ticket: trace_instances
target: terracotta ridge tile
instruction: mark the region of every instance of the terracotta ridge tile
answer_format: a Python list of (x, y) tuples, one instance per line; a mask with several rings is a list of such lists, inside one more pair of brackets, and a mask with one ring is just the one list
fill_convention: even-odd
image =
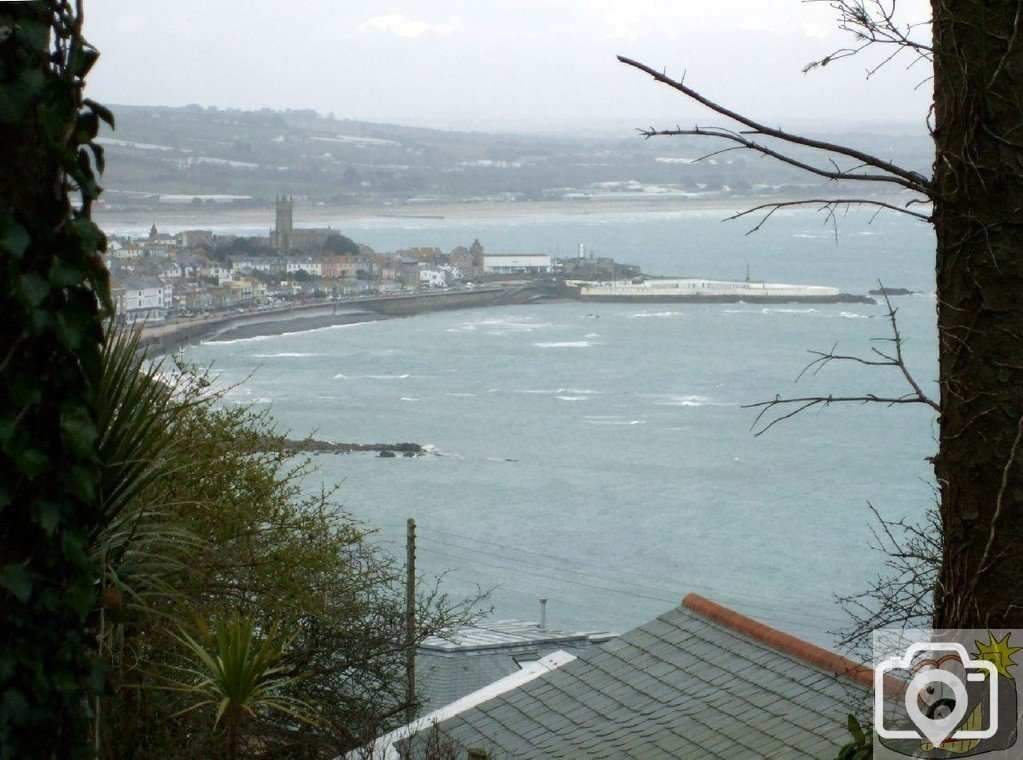
[(873, 687), (874, 670), (870, 666), (858, 663), (845, 657), (773, 628), (718, 604), (695, 593), (689, 593), (681, 603), (687, 608), (707, 618), (764, 643), (773, 649), (792, 656), (868, 687)]

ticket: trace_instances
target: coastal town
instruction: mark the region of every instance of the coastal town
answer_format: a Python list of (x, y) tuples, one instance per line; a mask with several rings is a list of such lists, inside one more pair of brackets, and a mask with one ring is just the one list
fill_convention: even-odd
[(446, 253), (437, 247), (416, 247), (380, 253), (331, 227), (309, 228), (295, 226), (293, 197), (276, 197), (274, 226), (266, 236), (222, 235), (207, 229), (190, 229), (173, 233), (161, 232), (154, 223), (146, 237), (111, 236), (104, 259), (111, 276), (119, 320), (151, 324), (259, 310), (290, 304), (324, 302), (528, 281), (553, 282), (557, 279), (618, 280), (639, 277), (639, 267), (620, 264), (609, 258), (588, 256), (581, 244), (578, 257), (561, 259), (546, 253), (487, 253), (478, 239)]

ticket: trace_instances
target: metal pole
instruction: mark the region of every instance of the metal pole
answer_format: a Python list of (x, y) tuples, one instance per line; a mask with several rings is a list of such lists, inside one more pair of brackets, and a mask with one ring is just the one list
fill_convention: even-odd
[(406, 591), (406, 722), (411, 723), (416, 717), (415, 684), (416, 629), (415, 610), (415, 559), (416, 555), (415, 544), (415, 521), (410, 516), (407, 520), (407, 566)]

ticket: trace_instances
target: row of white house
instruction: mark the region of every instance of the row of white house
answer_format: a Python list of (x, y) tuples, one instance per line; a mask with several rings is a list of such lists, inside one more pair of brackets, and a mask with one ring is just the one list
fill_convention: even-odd
[(164, 319), (172, 306), (173, 288), (171, 284), (163, 282), (157, 278), (141, 277), (127, 279), (113, 284), (112, 290), (117, 314), (120, 318), (130, 322), (139, 321), (158, 321)]

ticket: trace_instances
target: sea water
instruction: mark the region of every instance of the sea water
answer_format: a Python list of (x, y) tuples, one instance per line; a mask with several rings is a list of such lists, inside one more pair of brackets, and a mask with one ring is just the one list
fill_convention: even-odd
[[(746, 405), (780, 396), (900, 396), (909, 391), (898, 370), (838, 362), (795, 380), (815, 350), (865, 355), (892, 349), (884, 305), (623, 304), (549, 303), (444, 312), (281, 336), (204, 344), (188, 349), (188, 359), (212, 364), (230, 390), (226, 402), (268, 406), (283, 431), (339, 442), (416, 442), (430, 446), (431, 456), (383, 460), (370, 454), (318, 455), (307, 487), (339, 482), (345, 508), (379, 531), (374, 539), (403, 557), (406, 517), (418, 522), (418, 567), (455, 597), (490, 588), (495, 619), (537, 619), (539, 597), (548, 598), (548, 623), (558, 628), (628, 630), (677, 604), (692, 591), (826, 646), (846, 621), (833, 597), (863, 590), (882, 568), (883, 556), (870, 548), (872, 504), (885, 518), (919, 519), (931, 505), (933, 473), (925, 458), (936, 451), (935, 415), (924, 405), (837, 404), (804, 412), (757, 437), (756, 411)], [(837, 237), (824, 218), (810, 212), (779, 213), (761, 231), (747, 237), (750, 222), (721, 223), (724, 211), (694, 211), (443, 220), (368, 219), (343, 223), (342, 232), (379, 250), (436, 245), (446, 250), (479, 238), (488, 251), (573, 253), (581, 242), (598, 255), (641, 265), (645, 273), (741, 279), (750, 265), (754, 279), (835, 287), (862, 294), (879, 282), (921, 292), (895, 300), (908, 365), (926, 391), (936, 395), (936, 343), (932, 231), (910, 218), (855, 213), (838, 218)]]

